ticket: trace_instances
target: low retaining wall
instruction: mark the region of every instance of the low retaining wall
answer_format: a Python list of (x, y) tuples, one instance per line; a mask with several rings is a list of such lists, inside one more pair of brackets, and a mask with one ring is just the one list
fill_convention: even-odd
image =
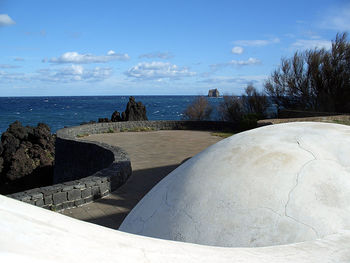
[(102, 197), (107, 195), (112, 191), (116, 189), (125, 182), (127, 178), (131, 173), (122, 173), (115, 175), (115, 172), (108, 169), (104, 170), (82, 179), (45, 187), (37, 188), (26, 191), (8, 195), (9, 197), (25, 202), (44, 208), (56, 211), (81, 205)]
[(130, 160), (127, 154), (123, 149), (105, 144), (96, 142), (86, 142), (79, 140), (76, 136), (80, 130), (80, 126), (62, 129), (57, 131), (57, 135), (55, 152), (56, 156), (54, 173), (59, 176), (54, 176), (55, 185), (37, 188), (9, 195), (9, 197), (48, 209), (56, 211), (85, 204), (107, 195), (126, 182), (132, 172)]
[(84, 136), (90, 134), (107, 133), (111, 132), (130, 131), (135, 130), (138, 128), (150, 128), (156, 130), (208, 130), (212, 131), (221, 130), (236, 130), (240, 127), (236, 124), (231, 122), (215, 121), (130, 121), (126, 122), (115, 122), (103, 123), (87, 124), (79, 126), (74, 127), (74, 129), (71, 128), (59, 130), (65, 132), (69, 137)]
[(341, 113), (329, 112), (322, 112), (308, 111), (294, 110), (284, 109), (278, 111), (278, 118), (281, 119), (299, 118), (312, 117), (319, 117), (334, 116), (345, 115)]
[(55, 185), (33, 189), (9, 195), (9, 197), (41, 207), (56, 211), (85, 204), (108, 194), (124, 184), (131, 174), (131, 164), (128, 155), (123, 149), (102, 143), (88, 141), (84, 141), (81, 137), (88, 134), (104, 133), (133, 130), (140, 128), (147, 128), (157, 130), (231, 130), (238, 128), (235, 124), (226, 122), (204, 121), (136, 121), (132, 122), (119, 122), (88, 124), (74, 127), (66, 128), (57, 131), (56, 147), (55, 152), (55, 162), (54, 181)]
[(266, 125), (271, 124), (275, 124), (291, 122), (303, 122), (307, 121), (318, 122), (323, 122), (342, 121), (350, 121), (350, 115), (335, 115), (331, 116), (325, 116), (311, 117), (295, 118), (275, 119), (271, 119), (259, 120), (258, 122), (258, 126)]

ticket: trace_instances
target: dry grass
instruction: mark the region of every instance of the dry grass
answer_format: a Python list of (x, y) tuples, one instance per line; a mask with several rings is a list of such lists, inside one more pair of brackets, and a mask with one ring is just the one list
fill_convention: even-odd
[(235, 134), (236, 133), (230, 132), (215, 132), (211, 133), (212, 136), (216, 136), (224, 138), (227, 138)]

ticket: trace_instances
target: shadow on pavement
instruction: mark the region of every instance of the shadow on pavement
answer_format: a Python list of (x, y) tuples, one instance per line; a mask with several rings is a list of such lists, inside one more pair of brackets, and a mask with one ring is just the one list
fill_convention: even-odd
[[(92, 223), (111, 228), (118, 229), (124, 219), (127, 215), (146, 194), (161, 180), (181, 164), (172, 165), (133, 171), (132, 175), (127, 182), (127, 183), (105, 198), (95, 200), (93, 205), (89, 207), (88, 213), (97, 215), (91, 218), (83, 220)], [(186, 158), (182, 163), (187, 160)]]

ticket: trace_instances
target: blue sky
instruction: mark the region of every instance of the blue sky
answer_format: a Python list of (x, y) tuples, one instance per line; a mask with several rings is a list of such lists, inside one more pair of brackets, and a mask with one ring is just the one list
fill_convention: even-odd
[(247, 85), (251, 83), (259, 89), (263, 88), (264, 81), (279, 64), (282, 57), (290, 57), (297, 50), (319, 47), (329, 48), (337, 32), (350, 31), (350, 1), (335, 0), (285, 1), (226, 1), (222, 0), (204, 1), (179, 0), (145, 1), (87, 1), (63, 1), (18, 0), (4, 1), (0, 0), (0, 96), (111, 95), (202, 95), (207, 94), (208, 89), (215, 88), (226, 94), (240, 94)]

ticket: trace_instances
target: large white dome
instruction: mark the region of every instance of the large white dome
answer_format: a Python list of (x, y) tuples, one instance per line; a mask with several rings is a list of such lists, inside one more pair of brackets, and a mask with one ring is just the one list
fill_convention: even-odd
[(171, 240), (175, 240), (215, 246), (248, 247), (278, 245), (318, 239), (331, 234), (350, 229), (350, 127), (342, 125), (323, 123), (311, 123), (306, 122), (274, 125), (252, 130), (235, 135), (208, 148), (176, 169), (151, 190), (130, 213), (121, 225), (120, 230), (141, 235)]

